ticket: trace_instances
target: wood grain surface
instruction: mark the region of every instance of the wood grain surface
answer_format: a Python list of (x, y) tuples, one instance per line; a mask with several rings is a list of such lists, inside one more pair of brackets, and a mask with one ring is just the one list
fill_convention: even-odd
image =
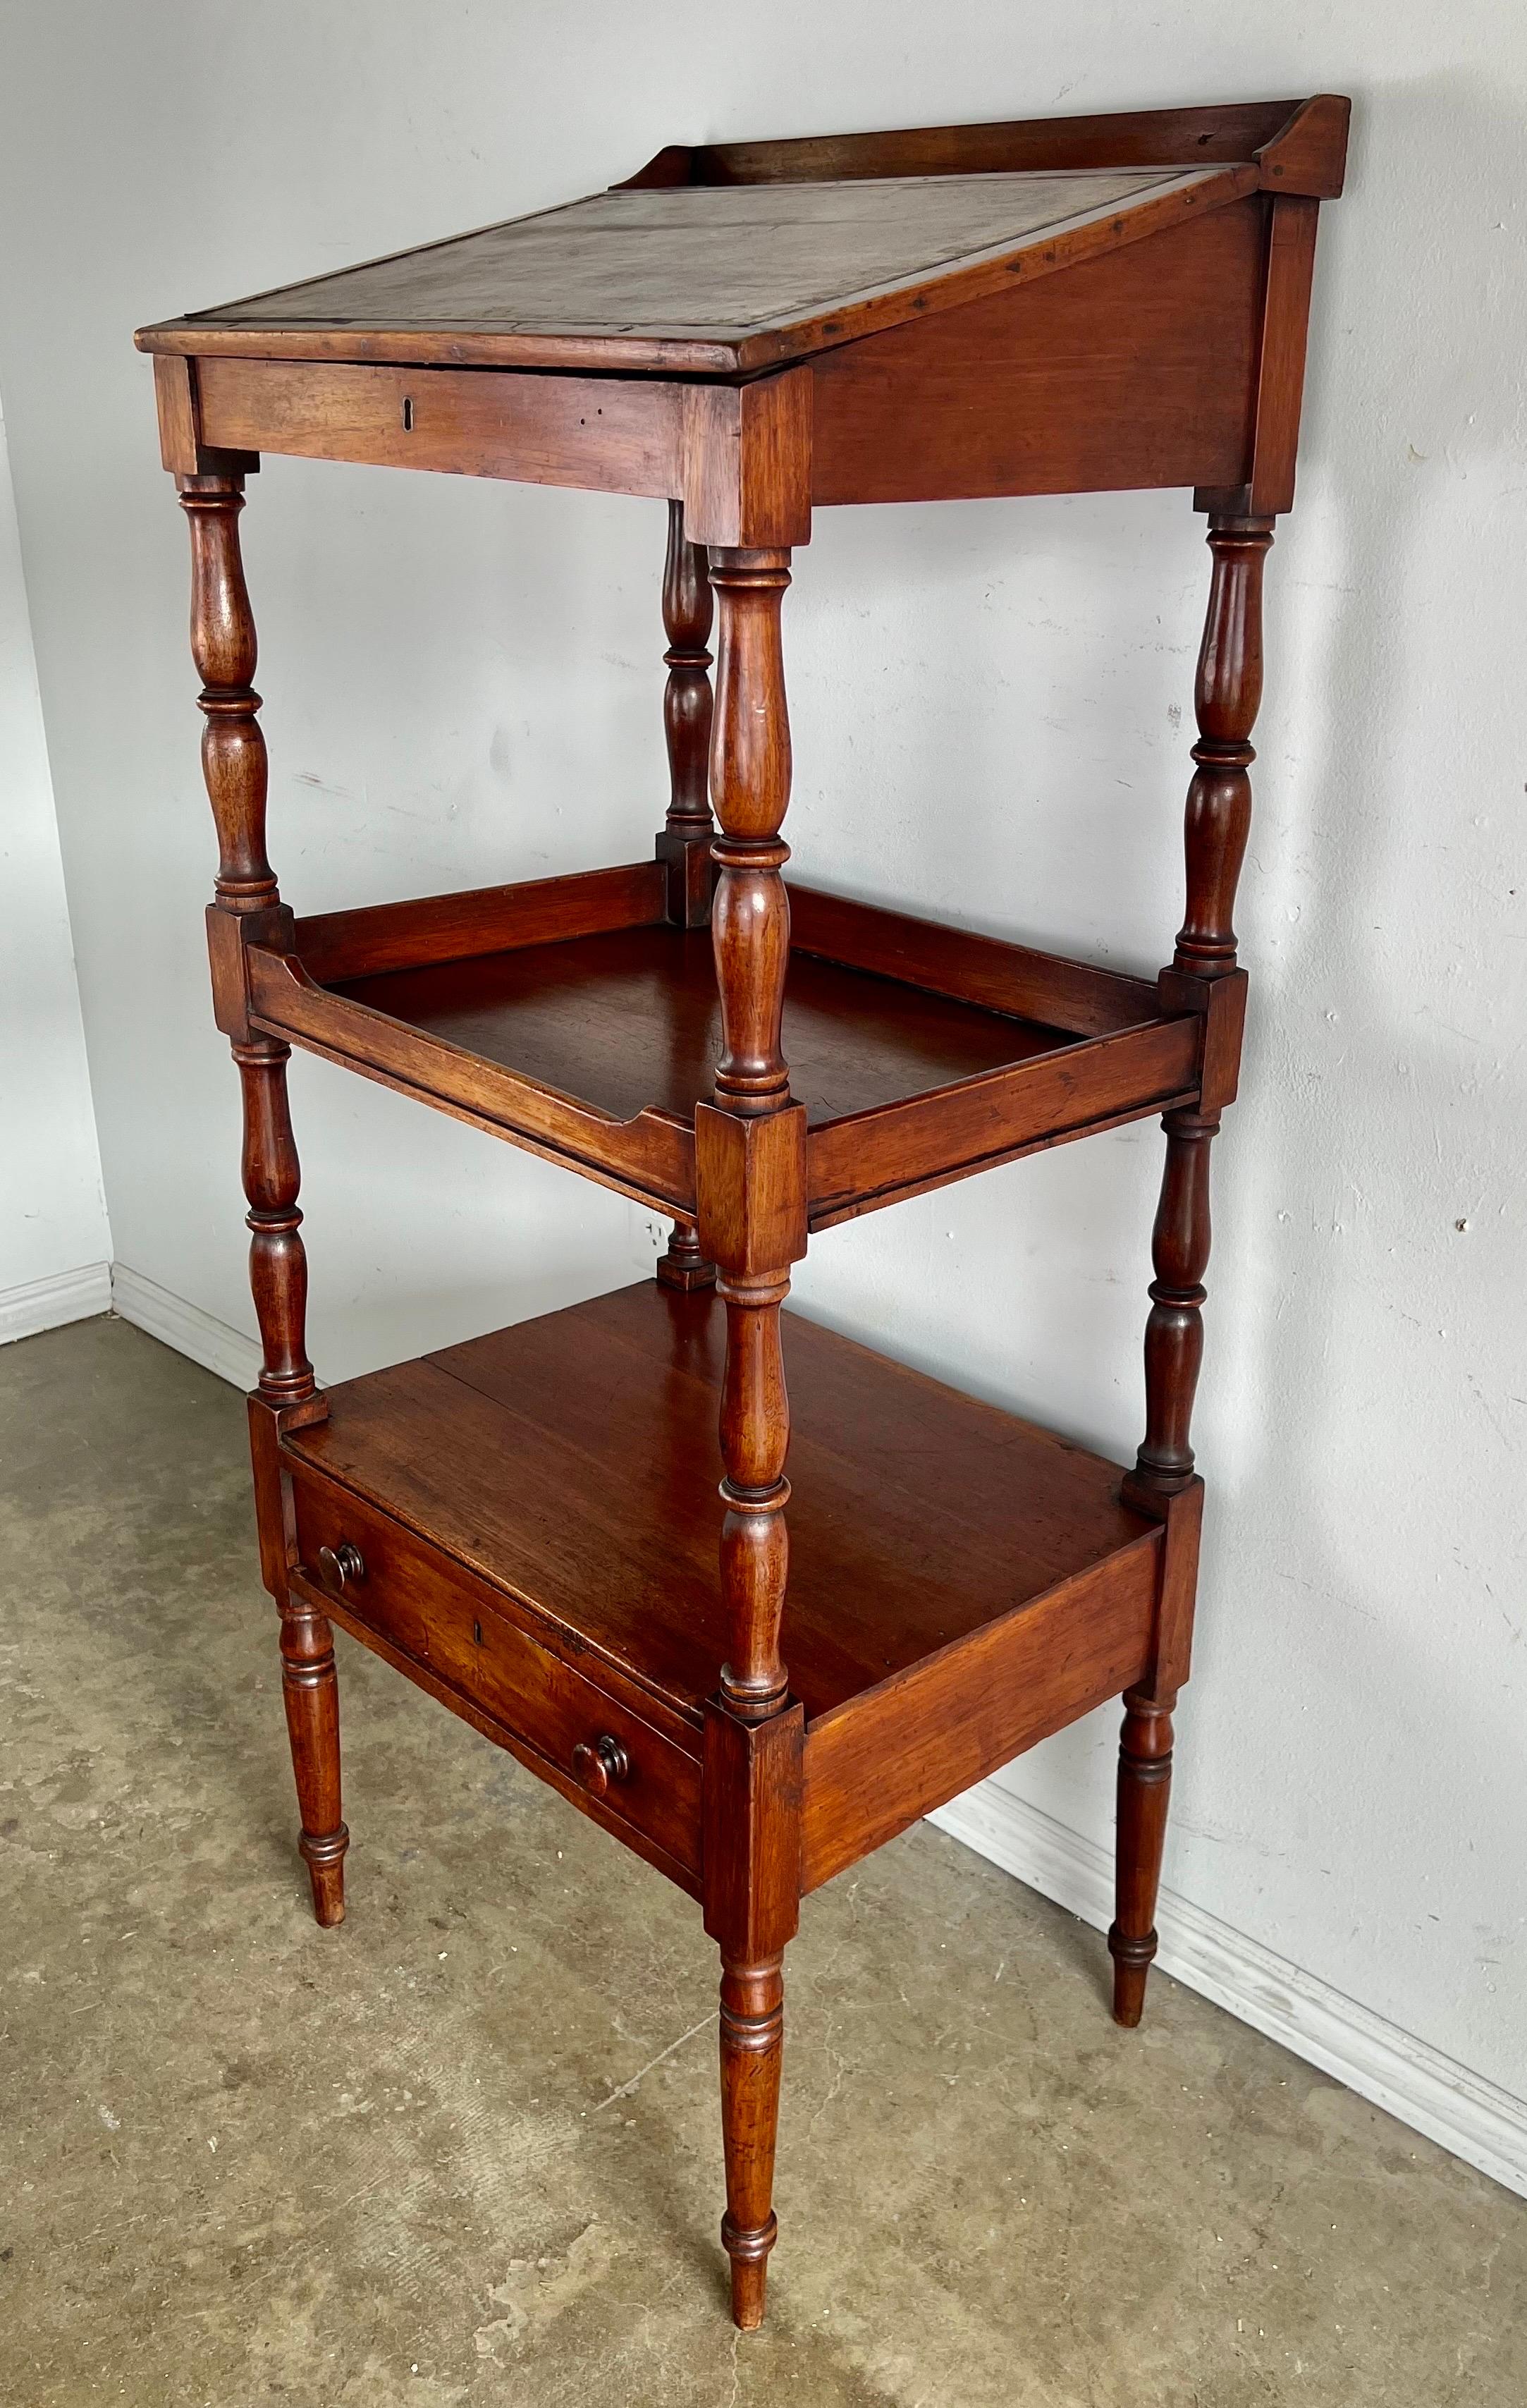
[[(285, 1439), (288, 1459), (341, 1482), (519, 1600), (515, 1617), (597, 1680), (604, 1661), (697, 1725), (724, 1654), (727, 1631), (715, 1571), (720, 1526), (718, 1419), (724, 1354), (724, 1309), (710, 1293), (680, 1294), (646, 1283), (329, 1390), (330, 1421)], [(1119, 1503), (1120, 1468), (787, 1312), (784, 1339), (792, 1401), (791, 1579), (784, 1638), (792, 1692), (812, 1721), (1138, 1541), (1155, 1525)]]

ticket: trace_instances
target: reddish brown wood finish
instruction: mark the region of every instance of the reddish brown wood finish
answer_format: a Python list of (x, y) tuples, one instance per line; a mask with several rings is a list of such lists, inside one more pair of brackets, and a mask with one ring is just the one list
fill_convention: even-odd
[(292, 1408), (314, 1397), (317, 1383), (305, 1346), (307, 1268), (298, 1207), (299, 1168), (287, 1098), (286, 1068), (291, 1049), (265, 1037), (233, 1050), (242, 1083), (244, 1129), (243, 1173), (250, 1234), (250, 1280), (264, 1349), (258, 1393), (273, 1405)]
[(232, 913), (257, 913), (278, 902), (278, 885), (264, 848), (268, 762), (257, 715), (261, 703), (251, 685), (257, 660), (256, 636), (241, 561), (236, 522), (244, 505), (241, 476), (185, 476), (177, 479), (180, 503), (189, 523), (192, 552), (192, 652), (203, 683), (197, 702), (206, 721), (202, 742), (202, 767), (220, 842), (214, 897), (221, 908)]
[[(534, 1752), (536, 1769), (551, 1764), (580, 1806), (597, 1799), (603, 1826), (692, 1890), (699, 1874), (701, 1796), (697, 1734), (604, 1672), (598, 1680), (568, 1663), (516, 1620), (509, 1600), (398, 1522), (336, 1484), (302, 1471), (293, 1481), (297, 1579), (367, 1644), (383, 1640), (407, 1666), (427, 1669), (456, 1703), (473, 1708)], [(577, 1754), (608, 1739), (621, 1752), (624, 1771), (598, 1787)], [(350, 1577), (335, 1577), (349, 1554)]]
[(735, 2324), (743, 2330), (755, 2329), (764, 2321), (767, 2260), (778, 2235), (772, 2198), (783, 2050), (783, 1984), (782, 1956), (744, 1964), (722, 1960), (720, 2016), (721, 2090), (727, 2205), (721, 2234), (731, 2261), (732, 2312)]
[(1149, 1663), (1161, 1578), (1161, 1532), (1140, 1520), (1094, 1535), (1099, 1555), (1088, 1568), (946, 1650), (934, 1654), (810, 1725), (806, 1747), (802, 1885), (808, 1892), (1086, 1711), (1082, 1700), (1111, 1697), (1142, 1676)]
[[(684, 1216), (695, 1212), (692, 1124), (713, 1085), (721, 1015), (708, 936), (663, 926), (661, 869), (649, 866), (326, 917), (271, 931), (250, 918), (246, 970), (255, 1020), (266, 1032), (353, 1067)], [(1205, 1015), (1202, 982), (1184, 980), (1163, 1005), (1151, 984), (843, 900), (794, 890), (803, 943), (790, 954), (781, 1043), (811, 1134), (807, 1161), (811, 1226), (817, 1229), (1005, 1158), (1188, 1099), (1221, 1017)], [(245, 953), (233, 968), (242, 1010)]]
[(664, 1285), (684, 1293), (715, 1285), (716, 1267), (704, 1255), (693, 1223), (676, 1220), (667, 1248), (658, 1258), (655, 1268), (656, 1279)]
[[(1137, 2023), (1153, 1956), (1177, 1695), (1189, 1674), (1203, 1497), (1190, 1441), (1210, 1235), (1208, 1148), (1236, 1085), (1247, 993), (1233, 930), (1262, 674), (1261, 580), (1275, 515), (1292, 502), (1319, 199), (1341, 190), (1349, 104), (1306, 101), (665, 150), (615, 193), (150, 330), (161, 440), (193, 530), (193, 634), (220, 861), (208, 931), (215, 1014), (239, 1065), (261, 1377), (249, 1405), (263, 1577), (280, 1609), (283, 1692), (318, 1919), (345, 1911), (335, 1621), (701, 1901), (721, 1957), (721, 2100), (734, 2318), (763, 2317), (783, 2034), (783, 1959), (806, 1892), (1033, 1742), (1122, 1691), (1114, 2014)], [(1153, 983), (805, 889), (787, 896), (781, 829), (792, 781), (780, 604), (815, 505), (1192, 484), (1214, 556), (1185, 832), (1187, 906), (1173, 961)], [(262, 450), (664, 498), (668, 815), (651, 863), (293, 922), (264, 852), (266, 767), (236, 518)], [(1167, 1135), (1145, 1350), (1146, 1438), (1129, 1473), (792, 1317), (787, 1397), (783, 1307), (809, 1231), (1151, 1111)], [(621, 1190), (674, 1220), (655, 1282), (321, 1394), (305, 1349), (306, 1271), (285, 1068), (294, 1042)]]
[(1214, 520), (1207, 539), (1214, 558), (1210, 597), (1194, 689), (1200, 738), (1192, 750), (1196, 770), (1190, 785), (1185, 820), (1187, 913), (1177, 940), (1174, 968), (1206, 979), (1227, 975), (1235, 968), (1234, 897), (1249, 833), (1251, 801), (1249, 769), (1255, 755), (1249, 738), (1260, 706), (1263, 681), (1262, 586), (1264, 559), (1274, 538), (1271, 520)]
[(1201, 1037), (1198, 1025), (1180, 1020), (1159, 1022), (1066, 1049), (1038, 1053), (1030, 1060), (963, 1082), (960, 1086), (867, 1111), (813, 1134), (808, 1153), (810, 1226), (814, 1231), (1067, 1138), (1138, 1117), (1197, 1086)]
[(1271, 515), (1288, 510), (1292, 505), (1319, 206), (1317, 200), (1290, 194), (1269, 203), (1265, 263), (1262, 284), (1257, 373), (1252, 395), (1249, 459), (1241, 480), (1218, 489), (1210, 480), (1199, 479), (1194, 507), (1232, 516)]
[(686, 388), (667, 381), (607, 382), (593, 378), (529, 376), (436, 366), (357, 366), (336, 357), (322, 361), (207, 357), (198, 363), (201, 432), (208, 442), (226, 449), (463, 474), (660, 497), (684, 490)]
[[(349, 1536), (340, 1509), (382, 1514), (492, 1591), (494, 1609), (682, 1744), (685, 1725), (697, 1734), (728, 1638), (716, 1576), (716, 1429), (725, 1363), (725, 1311), (712, 1294), (674, 1294), (648, 1282), (328, 1390), (329, 1421), (283, 1437), (282, 1455), (294, 1471), (329, 1484), (341, 1499), (319, 1543)], [(1064, 1588), (1079, 1619), (1111, 1620), (1101, 1598), (1115, 1556), (1139, 1556), (1117, 1629), (1149, 1604), (1158, 1526), (1118, 1500), (1120, 1468), (788, 1312), (794, 1481), (789, 1627), (792, 1692), (815, 1729), (889, 1682), (905, 1684)], [(1020, 1687), (1040, 1678), (1040, 1654), (999, 1658), (1015, 1687), (994, 1699), (989, 1656), (977, 1685), (993, 1746), (1026, 1711)], [(1150, 1660), (1145, 1654), (1097, 1698), (1118, 1694)], [(403, 1557), (396, 1587), (405, 1597), (423, 1573)], [(359, 1544), (369, 1564), (379, 1541), (361, 1527)]]
[(299, 1850), (308, 1868), (315, 1917), (321, 1926), (331, 1927), (344, 1920), (344, 1860), (350, 1837), (342, 1817), (337, 1684), (331, 1630), (327, 1617), (301, 1597), (292, 1593), (280, 1609), (280, 1651), (283, 1699), (301, 1817)]
[[(1236, 974), (1234, 899), (1249, 828), (1251, 731), (1263, 692), (1262, 572), (1273, 535), (1269, 522), (1213, 520), (1208, 538), (1215, 566), (1194, 692), (1199, 730), (1185, 817), (1187, 910), (1174, 956), (1173, 975), (1206, 986)], [(1146, 1334), (1147, 1430), (1132, 1482), (1132, 1492), (1142, 1499), (1169, 1497), (1188, 1485), (1194, 1469), (1189, 1428), (1202, 1355), (1203, 1278), (1210, 1252), (1209, 1148), (1220, 1125), (1220, 1110), (1190, 1107), (1165, 1115), (1166, 1162), (1153, 1236), (1152, 1305)]]
[(712, 799), (721, 832), (712, 847), (719, 872), (711, 919), (724, 1047), (715, 1073), (716, 1100), (747, 1117), (778, 1110), (789, 1099), (789, 1075), (780, 1043), (790, 933), (790, 905), (779, 872), (790, 853), (778, 835), (789, 801), (792, 764), (780, 630), (780, 606), (791, 578), (788, 552), (718, 552), (709, 574), (720, 599), (719, 663), (711, 757)]
[(720, 1429), (723, 1463), (721, 1578), (729, 1621), (728, 1656), (721, 1670), (721, 1695), (746, 1719), (763, 1719), (783, 1703), (787, 1683), (778, 1640), (788, 1576), (789, 1546), (785, 1512), (791, 1488), (783, 1474), (789, 1441), (789, 1415), (778, 1312), (790, 1283), (720, 1271), (717, 1283), (727, 1311), (728, 1341)]
[(1172, 1766), (1173, 1727), (1170, 1705), (1132, 1690), (1126, 1694), (1118, 1777), (1117, 1916), (1108, 1932), (1108, 1946), (1114, 1961), (1114, 2017), (1120, 2025), (1133, 2028), (1141, 2021), (1148, 1971), (1158, 1947), (1154, 1918), (1164, 1842)]
[(1206, 1115), (1189, 1110), (1165, 1116), (1166, 1159), (1152, 1240), (1154, 1271), (1145, 1344), (1147, 1430), (1137, 1459), (1133, 1488), (1160, 1498), (1186, 1486), (1194, 1472), (1190, 1426), (1203, 1351), (1202, 1307), (1206, 1294), (1202, 1283), (1211, 1245), (1209, 1148), (1220, 1124), (1218, 1114)]
[(206, 476), (239, 478), (258, 471), (260, 464), (257, 452), (222, 450), (207, 444), (202, 437), (196, 363), (185, 357), (162, 352), (153, 356), (156, 405), (160, 429), (162, 464), (168, 472), (190, 478)]
[(767, 2260), (778, 2232), (772, 2200), (783, 2042), (783, 1950), (799, 1924), (802, 1715), (798, 1706), (750, 1727), (715, 1703), (707, 1709), (706, 1727), (706, 1929), (718, 1943), (721, 1959), (720, 2038), (727, 2208), (721, 2235), (731, 2261), (733, 2320), (743, 2329), (755, 2329), (763, 2320)]
[(1033, 950), (1027, 947), (806, 887), (790, 880), (792, 950), (1029, 1022), (1078, 1035), (1100, 1036), (1137, 1026), (1157, 1013), (1155, 983)]
[(1041, 168), (1082, 169), (1102, 165), (1193, 165), (1258, 160), (1264, 177), (1289, 191), (1317, 192), (1332, 198), (1340, 194), (1350, 102), (1341, 95), (1322, 94), (1310, 99), (1045, 119), (664, 149), (631, 180), (631, 184), (708, 184), (999, 173)]
[[(192, 542), (191, 649), (204, 684), (198, 700), (206, 721), (201, 756), (220, 848), (212, 921), (265, 926), (279, 910), (278, 889), (265, 852), (266, 756), (252, 683), (258, 649), (237, 539), (243, 480), (235, 475), (195, 475), (177, 479)], [(243, 1092), (243, 1182), (249, 1205), (250, 1283), (263, 1345), (257, 1396), (280, 1423), (312, 1419), (324, 1412), (305, 1346), (307, 1272), (297, 1204), (299, 1167), (286, 1098), (287, 1045), (261, 1033), (233, 1046)], [(339, 1923), (344, 1914), (343, 1861), (350, 1839), (341, 1813), (337, 1688), (331, 1635), (324, 1616), (289, 1590), (282, 1559), (277, 1583), (283, 1696), (301, 1817), (300, 1849), (309, 1870), (315, 1916), (321, 1926)], [(222, 1017), (242, 1023), (237, 1005)]]
[[(1156, 1940), (1153, 1921), (1169, 1798), (1173, 1708), (1190, 1648), (1199, 1512), (1190, 1426), (1203, 1353), (1203, 1281), (1211, 1248), (1210, 1146), (1220, 1125), (1220, 1109), (1202, 1103), (1165, 1114), (1166, 1159), (1152, 1242), (1154, 1274), (1145, 1343), (1147, 1430), (1127, 1491), (1133, 1502), (1179, 1514), (1169, 1555), (1170, 1586), (1163, 1588), (1163, 1633), (1151, 1686), (1129, 1691), (1120, 1760), (1117, 1851), (1118, 1914), (1108, 1940), (1115, 1962), (1115, 2017), (1123, 2026), (1138, 2025)], [(1194, 692), (1199, 733), (1185, 816), (1187, 909), (1169, 977), (1180, 991), (1196, 982), (1208, 1010), (1214, 988), (1238, 980), (1233, 906), (1249, 829), (1251, 732), (1263, 692), (1262, 577), (1273, 528), (1267, 519), (1212, 519), (1208, 538), (1215, 566)], [(1218, 1064), (1210, 1095), (1234, 1091), (1234, 1059)], [(1242, 1002), (1237, 995), (1232, 1042), (1238, 1055)], [(1191, 1528), (1180, 1518), (1192, 1491)]]
[(657, 856), (666, 871), (666, 917), (680, 927), (698, 927), (708, 924), (712, 883), (711, 841), (715, 831), (708, 802), (708, 767), (713, 705), (709, 673), (712, 658), (707, 647), (714, 611), (706, 552), (685, 538), (683, 504), (674, 499), (668, 508), (668, 540), (663, 588), (663, 616), (668, 639), (664, 725), (670, 777), (670, 796), (664, 830), (657, 838)]
[[(391, 979), (354, 982), (360, 993), (319, 988), (292, 953), (255, 946), (248, 954), (251, 1010), (263, 1030), (512, 1140), (656, 1208), (690, 1211), (694, 1206), (693, 1137), (675, 1115), (656, 1110), (635, 1111), (629, 1118), (569, 1097), (541, 1079), (511, 1070), (493, 1059), (488, 1044), (454, 1043), (432, 1027), (423, 1034), (378, 1006), (392, 1000)], [(464, 1037), (483, 1037), (482, 988), (475, 976), (453, 979), (450, 964), (423, 975), (433, 981), (434, 1018), (452, 1026), (466, 1019)], [(494, 961), (500, 988), (516, 955)]]
[(664, 916), (664, 879), (658, 863), (641, 864), (300, 919), (294, 923), (292, 941), (308, 976), (321, 983), (338, 983), (533, 948), (655, 924)]
[(815, 364), (812, 496), (817, 507), (853, 501), (902, 501), (1189, 485), (1235, 485), (1249, 476), (1247, 400), (1255, 380), (1265, 262), (1266, 201), (1254, 193), (1206, 216), (1193, 209), (1140, 244), (1000, 292), (934, 318), (876, 333), (823, 354)]
[(791, 567), (788, 552), (756, 551), (713, 552), (710, 578), (720, 598), (719, 666), (711, 757), (712, 797), (721, 831), (713, 847), (719, 876), (712, 909), (712, 932), (724, 1044), (715, 1073), (715, 1101), (731, 1118), (706, 1121), (713, 1140), (727, 1142), (738, 1174), (729, 1210), (718, 1209), (722, 1168), (707, 1180), (707, 1154), (696, 1156), (705, 1245), (714, 1255), (729, 1331), (720, 1426), (723, 1463), (721, 1575), (730, 1633), (720, 1694), (738, 1716), (756, 1722), (778, 1711), (788, 1679), (778, 1647), (789, 1560), (784, 1468), (791, 1428), (778, 1320), (796, 1248), (770, 1242), (758, 1223), (761, 1191), (772, 1172), (771, 1199), (804, 1225), (805, 1182), (798, 1111), (788, 1113), (792, 1141), (787, 1157), (769, 1138), (749, 1147), (737, 1124), (788, 1112), (791, 1093), (781, 1035), (790, 935), (790, 906), (779, 872), (789, 853), (778, 833), (790, 797), (791, 754), (779, 614)]

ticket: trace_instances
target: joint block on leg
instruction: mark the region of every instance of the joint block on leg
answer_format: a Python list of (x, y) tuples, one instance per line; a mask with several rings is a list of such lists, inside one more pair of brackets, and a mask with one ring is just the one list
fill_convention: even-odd
[(798, 1703), (761, 1722), (748, 1723), (713, 1699), (705, 1710), (702, 1865), (705, 1928), (730, 1962), (749, 1963), (778, 1955), (798, 1928), (801, 1875), (800, 1850), (804, 1710)]
[(695, 1127), (698, 1233), (702, 1254), (725, 1270), (743, 1277), (765, 1277), (804, 1257), (806, 1252), (806, 1109), (799, 1103), (767, 1115), (749, 1118), (703, 1103), (696, 1106)]
[(257, 944), (282, 953), (294, 950), (294, 919), (290, 908), (280, 904), (253, 913), (235, 914), (215, 904), (207, 907), (206, 918), (215, 1024), (235, 1044), (249, 1045), (251, 1038), (248, 977), (248, 947)]
[(684, 437), (684, 526), (689, 540), (710, 547), (764, 549), (802, 545), (809, 539), (811, 519), (810, 471), (813, 382), (810, 369), (789, 369), (741, 386), (697, 384), (687, 389)]
[(1219, 1111), (1236, 1100), (1247, 1003), (1248, 981), (1245, 970), (1235, 969), (1212, 979), (1169, 968), (1158, 974), (1158, 997), (1163, 1010), (1171, 1013), (1196, 1013), (1203, 1018), (1199, 1107), (1203, 1111)]
[(664, 868), (665, 914), (670, 924), (691, 929), (705, 927), (709, 924), (716, 872), (711, 852), (712, 835), (691, 838), (664, 830), (655, 838), (655, 856)]

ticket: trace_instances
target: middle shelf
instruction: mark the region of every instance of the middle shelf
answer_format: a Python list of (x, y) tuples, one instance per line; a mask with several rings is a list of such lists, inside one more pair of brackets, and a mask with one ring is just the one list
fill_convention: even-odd
[[(708, 1101), (722, 1038), (709, 934), (666, 922), (662, 865), (645, 864), (297, 921), (292, 951), (252, 944), (249, 957), (252, 1015), (260, 1028), (502, 1135), (665, 1211), (694, 1214), (694, 1106)], [(1153, 983), (792, 884), (792, 948), (783, 1031), (792, 1097), (806, 1108), (808, 1219), (813, 1231), (1036, 1149), (1193, 1100), (1200, 1087), (1203, 1022), (1198, 1013), (1163, 1010)]]

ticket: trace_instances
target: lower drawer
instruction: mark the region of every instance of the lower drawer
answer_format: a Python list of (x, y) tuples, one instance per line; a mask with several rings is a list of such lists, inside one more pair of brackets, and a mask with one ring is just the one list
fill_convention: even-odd
[(390, 1516), (333, 1484), (295, 1471), (293, 1484), (299, 1560), (305, 1579), (334, 1600), (337, 1619), (373, 1634), (532, 1752), (588, 1808), (620, 1834), (639, 1833), (695, 1881), (700, 1868), (701, 1769), (699, 1761), (632, 1707), (535, 1641), (507, 1617), (496, 1591)]

